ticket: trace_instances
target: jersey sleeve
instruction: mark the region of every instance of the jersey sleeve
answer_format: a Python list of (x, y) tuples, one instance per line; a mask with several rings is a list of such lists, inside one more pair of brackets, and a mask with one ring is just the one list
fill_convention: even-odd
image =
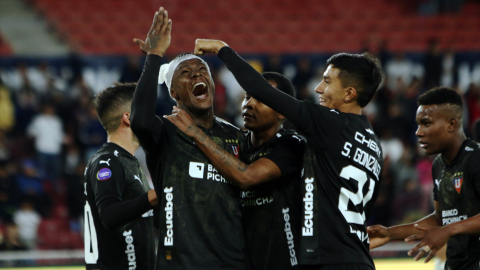
[(303, 157), (306, 145), (306, 142), (304, 138), (298, 135), (290, 134), (286, 134), (277, 139), (275, 145), (269, 153), (263, 157), (269, 159), (277, 165), (282, 173), (282, 177), (286, 177), (291, 176), (296, 174), (300, 175), (302, 167), (303, 161)]
[(436, 198), (438, 198), (437, 196), (438, 190), (438, 186), (435, 182), (435, 179), (437, 179), (435, 173), (435, 160), (432, 166), (432, 173), (433, 189), (433, 200), (435, 201), (439, 200)]
[(97, 208), (103, 201), (111, 199), (121, 201), (124, 188), (126, 183), (123, 169), (122, 165), (118, 159), (112, 154), (106, 154), (101, 156), (96, 160), (91, 169), (89, 168), (92, 181), (92, 190), (94, 194)]
[(132, 130), (138, 139), (143, 148), (146, 153), (156, 151), (161, 146), (163, 135), (163, 122), (161, 118), (155, 115), (156, 110), (157, 98), (158, 79), (161, 62), (161, 57), (156, 55), (148, 55), (144, 67), (143, 72), (137, 85), (134, 94), (132, 102), (131, 125)]
[(309, 143), (312, 142), (315, 146), (323, 148), (329, 137), (334, 135), (335, 129), (342, 128), (346, 114), (328, 108), (323, 106), (313, 104), (307, 101), (300, 101), (282, 92), (275, 88), (266, 81), (260, 73), (259, 73), (243, 59), (230, 47), (223, 47), (219, 52), (218, 56), (225, 64), (245, 91), (256, 99), (263, 103), (284, 116), (289, 120), (308, 138), (315, 138), (312, 140), (309, 139)]
[(476, 150), (478, 151), (473, 152), (468, 159), (466, 166), (466, 171), (465, 173), (469, 179), (472, 182), (477, 193), (480, 197), (480, 166), (478, 166), (480, 163), (480, 151)]

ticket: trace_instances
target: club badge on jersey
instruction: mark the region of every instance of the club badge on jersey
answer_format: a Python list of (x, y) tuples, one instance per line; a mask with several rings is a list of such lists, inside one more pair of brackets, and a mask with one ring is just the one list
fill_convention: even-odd
[(461, 188), (463, 181), (463, 177), (460, 177), (452, 179), (453, 183), (454, 186), (458, 194), (460, 194)]
[(104, 181), (109, 179), (110, 177), (111, 179), (112, 174), (111, 170), (107, 168), (103, 168), (99, 170), (97, 174), (97, 179), (100, 181)]
[(226, 141), (228, 145), (229, 146), (230, 146), (233, 152), (233, 153), (238, 160), (239, 156), (239, 147), (238, 140), (231, 140), (227, 139)]

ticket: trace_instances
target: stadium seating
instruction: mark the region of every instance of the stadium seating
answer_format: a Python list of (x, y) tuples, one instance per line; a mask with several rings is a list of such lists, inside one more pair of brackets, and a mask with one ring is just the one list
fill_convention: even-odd
[(5, 41), (1, 34), (0, 35), (0, 55), (5, 56), (12, 55), (13, 53), (12, 49), (10, 47)]
[(149, 0), (140, 1), (120, 0), (92, 0), (76, 1), (54, 0), (31, 0), (34, 5), (70, 42), (79, 44), (85, 54), (139, 54), (137, 46), (131, 41), (134, 37), (145, 38), (155, 10), (161, 5), (165, 6), (174, 22), (173, 27), (175, 32), (169, 52), (173, 54), (193, 50), (193, 41), (197, 38), (211, 38), (222, 39), (239, 51), (245, 53), (269, 53), (273, 52), (292, 53), (313, 53), (341, 51), (359, 51), (367, 39), (387, 39), (388, 49), (394, 51), (424, 51), (430, 39), (437, 38), (444, 49), (448, 47), (459, 50), (472, 50), (480, 48), (480, 34), (477, 30), (480, 25), (480, 4), (476, 2), (466, 2), (461, 15), (442, 15), (423, 17), (417, 16), (415, 5), (407, 4), (402, 1), (374, 0), (346, 0), (329, 2), (327, 6), (315, 0), (268, 0), (262, 1), (248, 0), (242, 1), (196, 0), (161, 1)]

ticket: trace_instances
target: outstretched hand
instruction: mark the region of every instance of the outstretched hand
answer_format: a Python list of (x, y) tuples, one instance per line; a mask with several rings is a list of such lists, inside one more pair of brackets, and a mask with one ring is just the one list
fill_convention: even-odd
[(220, 49), (226, 46), (229, 46), (224, 42), (219, 40), (205, 39), (197, 39), (195, 43), (195, 47), (194, 54), (199, 55), (203, 55), (207, 53), (218, 53)]
[(367, 231), (369, 238), (370, 246), (370, 250), (384, 245), (390, 241), (390, 234), (387, 228), (383, 226), (379, 225), (375, 225), (367, 227)]
[(451, 236), (446, 226), (426, 226), (415, 224), (416, 229), (420, 231), (420, 233), (406, 238), (405, 241), (409, 242), (421, 240), (418, 244), (408, 252), (409, 257), (419, 251), (414, 259), (417, 261), (421, 258), (426, 254), (427, 254), (425, 261), (426, 264), (428, 262), (433, 258), (437, 251), (441, 249), (447, 243)]
[(192, 138), (196, 135), (201, 131), (199, 127), (195, 124), (194, 124), (192, 119), (190, 115), (185, 111), (181, 109), (176, 106), (174, 106), (171, 115), (164, 115), (164, 119), (165, 118), (174, 124), (178, 128), (188, 136)]
[(147, 55), (152, 54), (158, 55), (163, 57), (170, 44), (171, 38), (172, 21), (168, 17), (168, 12), (162, 7), (155, 14), (151, 28), (147, 35), (146, 41), (136, 38), (132, 39), (140, 48), (142, 52)]

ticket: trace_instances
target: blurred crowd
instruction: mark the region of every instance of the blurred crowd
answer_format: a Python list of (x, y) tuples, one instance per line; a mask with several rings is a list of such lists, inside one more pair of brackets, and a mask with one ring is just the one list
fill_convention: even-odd
[[(44, 247), (39, 239), (41, 223), (45, 220), (62, 219), (66, 230), (81, 234), (83, 223), (84, 190), (83, 177), (86, 162), (107, 139), (106, 133), (99, 122), (91, 101), (100, 89), (94, 87), (81, 68), (68, 79), (62, 79), (61, 71), (53, 69), (46, 61), (38, 66), (27, 66), (19, 62), (15, 69), (1, 70), (0, 91), (0, 250), (23, 250)], [(461, 93), (465, 100), (464, 127), (468, 137), (471, 133), (472, 123), (480, 117), (480, 87), (473, 83), (461, 88), (455, 52), (448, 50), (440, 51), (437, 42), (432, 41), (421, 61), (413, 61), (401, 53), (391, 53), (385, 50), (385, 43), (367, 42), (364, 50), (376, 56), (381, 60), (387, 77), (372, 101), (364, 110), (381, 141), (385, 160), (381, 189), (370, 223), (387, 225), (413, 221), (432, 211), (432, 189), (431, 168), (433, 157), (423, 156), (417, 145), (415, 116), (417, 97), (429, 89), (439, 85), (454, 87)], [(310, 57), (302, 56), (294, 63), (284, 63), (282, 55), (270, 55), (266, 61), (250, 60), (251, 64), (259, 71), (273, 71), (285, 74), (293, 83), (297, 91), (297, 98), (318, 103), (318, 97), (314, 90), (316, 85), (321, 81), (325, 66), (321, 63), (314, 63)], [(223, 66), (216, 67), (212, 64), (212, 74), (216, 85), (215, 114), (241, 127), (240, 106), (244, 93), (230, 72)], [(130, 57), (124, 69), (117, 72), (112, 81), (135, 82), (141, 76), (142, 58)], [(159, 89), (158, 115), (169, 114), (174, 103), (162, 85)]]

